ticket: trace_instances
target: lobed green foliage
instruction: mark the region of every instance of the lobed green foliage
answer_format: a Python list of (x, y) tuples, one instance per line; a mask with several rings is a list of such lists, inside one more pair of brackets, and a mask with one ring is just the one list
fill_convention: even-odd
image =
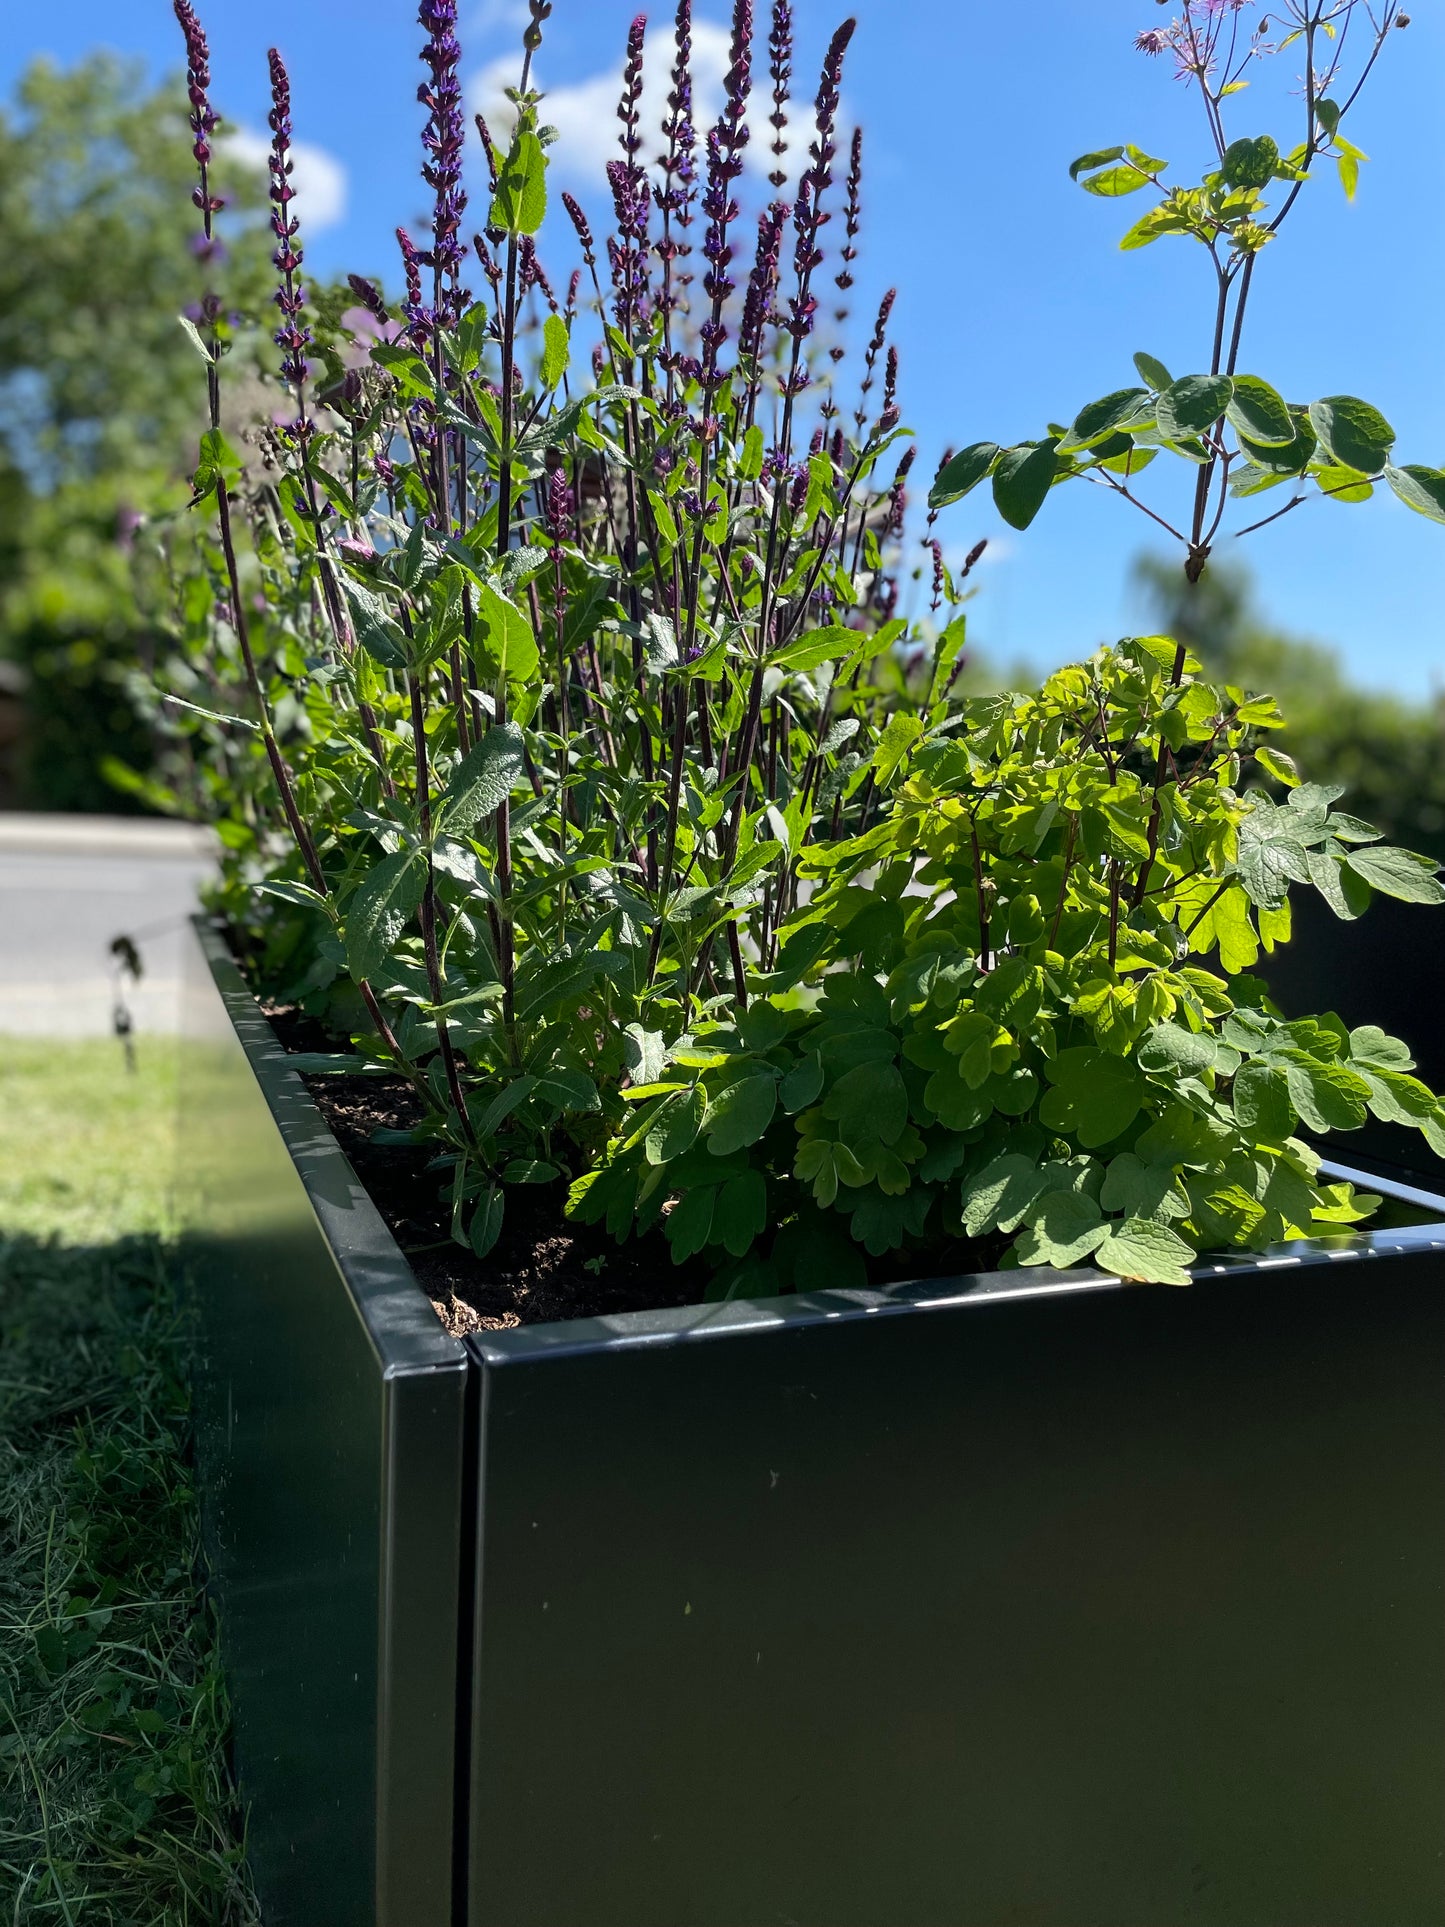
[(1292, 786), (1286, 805), (1238, 787), (1248, 764), (1296, 780), (1261, 736), (1282, 722), (1274, 703), (1194, 679), (1194, 658), (1175, 684), (1171, 639), (1137, 638), (1050, 678), (1038, 695), (972, 699), (958, 715), (935, 714), (886, 815), (868, 832), (811, 853), (802, 865), (815, 890), (781, 932), (776, 966), (745, 1013), (654, 1043), (653, 1078), (625, 1094), (638, 1109), (604, 1165), (573, 1185), (573, 1210), (622, 1231), (660, 1218), (678, 1259), (706, 1250), (724, 1267), (722, 1289), (754, 1293), (837, 1280), (851, 1244), (874, 1254), (1007, 1233), (1006, 1265), (1099, 1263), (1124, 1275), (1182, 1284), (1199, 1251), (1265, 1245), (1356, 1222), (1377, 1202), (1318, 1179), (1319, 1154), (1295, 1134), (1354, 1128), (1373, 1115), (1416, 1126), (1445, 1155), (1445, 1108), (1416, 1077), (1408, 1050), (1372, 1026), (1348, 1033), (1337, 1018), (1285, 1022), (1247, 968), (1289, 933), (1288, 884), (1312, 882), (1340, 914), (1355, 914), (1374, 887), (1416, 902), (1441, 901), (1432, 861), (1382, 845), (1371, 827), (1335, 809), (1337, 788)]

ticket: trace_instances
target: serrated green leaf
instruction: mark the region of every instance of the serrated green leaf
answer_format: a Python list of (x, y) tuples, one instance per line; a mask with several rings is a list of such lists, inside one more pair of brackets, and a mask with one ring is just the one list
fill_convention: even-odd
[(570, 357), (570, 341), (566, 323), (560, 315), (548, 313), (543, 324), (543, 350), (540, 363), (540, 379), (543, 389), (549, 393), (557, 388), (568, 368)]
[(497, 184), (488, 216), (488, 225), (515, 235), (535, 235), (541, 227), (546, 211), (546, 155), (536, 134), (520, 122), (507, 154), (499, 167)]
[(452, 833), (466, 834), (480, 819), (493, 815), (524, 776), (524, 758), (521, 731), (511, 723), (492, 727), (461, 761), (452, 775), (438, 810), (438, 819)]
[(355, 981), (367, 981), (385, 964), (403, 928), (419, 906), (425, 889), (426, 867), (418, 852), (405, 849), (382, 859), (372, 867), (352, 898), (347, 910), (345, 940), (348, 970)]
[(538, 674), (540, 663), (538, 646), (529, 621), (510, 599), (489, 583), (480, 583), (474, 588), (475, 618), (472, 639), (472, 650), (480, 672), (492, 682), (504, 679), (510, 685), (527, 684)]

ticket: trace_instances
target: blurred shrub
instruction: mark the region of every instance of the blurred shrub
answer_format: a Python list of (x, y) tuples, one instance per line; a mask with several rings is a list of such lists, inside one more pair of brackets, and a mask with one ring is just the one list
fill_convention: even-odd
[[(106, 758), (146, 773), (155, 755), (153, 723), (132, 696), (137, 671), (150, 672), (160, 644), (135, 584), (138, 531), (185, 513), (187, 469), (201, 425), (194, 350), (177, 321), (200, 289), (182, 88), (172, 82), (152, 89), (138, 67), (99, 53), (65, 72), (42, 60), (29, 67), (0, 113), (0, 657), (18, 664), (26, 694), (13, 802), (52, 810), (110, 810), (155, 807), (158, 798), (118, 792), (102, 773)], [(230, 257), (207, 270), (235, 306), (257, 313), (267, 300), (266, 233), (250, 211), (260, 206), (259, 175), (223, 165), (224, 189), (235, 211)]]
[(1445, 699), (1422, 703), (1355, 685), (1335, 649), (1272, 629), (1255, 608), (1248, 570), (1212, 563), (1197, 585), (1190, 587), (1175, 564), (1145, 556), (1136, 563), (1135, 575), (1160, 629), (1190, 643), (1211, 675), (1276, 697), (1289, 723), (1277, 743), (1295, 758), (1308, 781), (1346, 785), (1351, 808), (1401, 843), (1445, 861)]

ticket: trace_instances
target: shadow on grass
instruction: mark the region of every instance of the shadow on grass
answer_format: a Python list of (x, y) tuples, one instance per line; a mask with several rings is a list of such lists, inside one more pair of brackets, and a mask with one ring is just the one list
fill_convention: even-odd
[(247, 1927), (258, 1919), (243, 1867), (239, 1816), (227, 1769), (228, 1714), (210, 1612), (202, 1588), (197, 1507), (192, 1480), (181, 1324), (169, 1271), (169, 1246), (152, 1232), (122, 1231), (110, 1241), (66, 1241), (0, 1224), (0, 1920), (8, 1927), (59, 1921), (71, 1927)]

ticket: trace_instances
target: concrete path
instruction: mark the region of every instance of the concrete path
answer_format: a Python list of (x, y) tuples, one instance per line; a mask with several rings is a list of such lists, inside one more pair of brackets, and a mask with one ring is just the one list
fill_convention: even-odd
[(178, 1025), (181, 984), (181, 931), (215, 865), (213, 838), (202, 828), (162, 820), (0, 813), (0, 1035), (75, 1037), (109, 1033), (118, 980), (110, 945), (121, 934), (132, 938), (145, 969), (140, 985), (126, 984), (125, 994), (137, 1031), (173, 1031)]

